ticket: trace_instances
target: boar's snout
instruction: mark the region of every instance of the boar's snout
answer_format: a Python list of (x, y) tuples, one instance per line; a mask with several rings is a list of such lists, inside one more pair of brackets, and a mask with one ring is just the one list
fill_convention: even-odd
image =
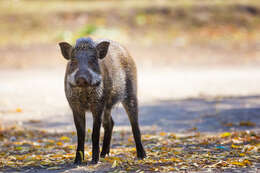
[(92, 87), (97, 86), (101, 83), (101, 79), (97, 78), (94, 76), (92, 76), (90, 72), (86, 71), (83, 72), (79, 71), (78, 72), (75, 77), (76, 85), (81, 87), (94, 86)]

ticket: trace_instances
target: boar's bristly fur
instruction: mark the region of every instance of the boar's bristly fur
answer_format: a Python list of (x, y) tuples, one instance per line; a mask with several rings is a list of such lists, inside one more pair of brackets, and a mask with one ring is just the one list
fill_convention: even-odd
[(114, 105), (121, 102), (128, 115), (131, 125), (135, 141), (138, 158), (143, 159), (146, 155), (141, 140), (141, 135), (138, 122), (138, 111), (137, 88), (137, 75), (135, 63), (126, 49), (116, 42), (109, 40), (100, 40), (94, 41), (90, 38), (81, 38), (76, 41), (76, 45), (72, 46), (65, 42), (59, 44), (64, 57), (69, 60), (67, 66), (65, 77), (65, 91), (67, 99), (72, 110), (78, 138), (78, 142), (75, 161), (76, 164), (80, 164), (84, 158), (85, 125), (85, 112), (90, 111), (93, 116), (92, 147), (92, 163), (97, 163), (99, 159), (99, 143), (101, 122), (104, 128), (104, 136), (101, 157), (105, 157), (109, 152), (112, 133), (114, 122), (111, 115), (111, 111)]

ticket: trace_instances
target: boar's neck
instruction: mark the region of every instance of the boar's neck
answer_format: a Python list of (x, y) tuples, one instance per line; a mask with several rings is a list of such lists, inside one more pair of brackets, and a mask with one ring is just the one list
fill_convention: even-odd
[(103, 100), (104, 95), (103, 88), (103, 83), (100, 84), (100, 86), (91, 88), (89, 87), (84, 88), (76, 87), (70, 87), (65, 81), (65, 84), (66, 96), (70, 105), (74, 107), (75, 106), (81, 106), (85, 108), (87, 110), (89, 110), (92, 104), (96, 104)]

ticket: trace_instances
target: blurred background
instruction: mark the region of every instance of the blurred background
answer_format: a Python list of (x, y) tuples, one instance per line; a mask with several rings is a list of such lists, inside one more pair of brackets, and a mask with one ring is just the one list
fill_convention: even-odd
[[(138, 68), (140, 115), (139, 120), (143, 130), (152, 128), (161, 131), (186, 132), (192, 131), (213, 132), (230, 130), (259, 129), (260, 123), (260, 65), (260, 2), (255, 0), (96, 0), (3, 0), (0, 3), (0, 122), (2, 126), (10, 124), (17, 124), (28, 127), (41, 128), (57, 131), (74, 130), (74, 126), (70, 109), (65, 98), (63, 83), (65, 68), (67, 61), (62, 57), (57, 43), (64, 40), (73, 44), (78, 37), (106, 38), (117, 41), (126, 46), (135, 60)], [(117, 128), (129, 128), (127, 117), (119, 105), (114, 111), (113, 115)], [(92, 117), (88, 115), (88, 128), (91, 128)]]

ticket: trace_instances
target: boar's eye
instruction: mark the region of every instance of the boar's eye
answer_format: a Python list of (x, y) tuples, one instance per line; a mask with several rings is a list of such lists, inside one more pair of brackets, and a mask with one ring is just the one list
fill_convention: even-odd
[(91, 64), (96, 64), (97, 62), (97, 60), (95, 56), (91, 56), (89, 62)]

